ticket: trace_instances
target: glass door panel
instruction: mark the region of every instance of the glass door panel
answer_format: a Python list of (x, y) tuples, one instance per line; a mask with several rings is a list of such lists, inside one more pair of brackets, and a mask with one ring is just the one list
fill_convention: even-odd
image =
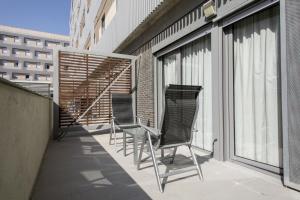
[(279, 26), (279, 11), (277, 6), (242, 20), (234, 24), (233, 29), (233, 55), (234, 75), (233, 79), (234, 101), (234, 152), (236, 156), (256, 161), (278, 167), (282, 167), (282, 159), (281, 161), (282, 147), (280, 101), (280, 65)]

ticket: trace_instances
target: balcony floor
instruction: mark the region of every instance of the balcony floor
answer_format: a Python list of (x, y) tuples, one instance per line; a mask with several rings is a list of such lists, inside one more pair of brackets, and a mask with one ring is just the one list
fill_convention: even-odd
[[(133, 156), (129, 145), (128, 155), (124, 158), (120, 143), (116, 151), (113, 145), (108, 144), (109, 134), (85, 135), (80, 135), (75, 136), (68, 136), (60, 142), (51, 142), (46, 153), (32, 196), (32, 200), (41, 200), (54, 199), (58, 200), (97, 199), (140, 199), (168, 199), (172, 200), (181, 199), (213, 200), (217, 199), (228, 200), (240, 199), (247, 200), (291, 200), (300, 199), (300, 193), (283, 187), (281, 181), (272, 177), (230, 162), (219, 162), (204, 155), (198, 156), (198, 161), (201, 165), (204, 177), (204, 181), (200, 181), (197, 175), (193, 172), (178, 175), (169, 177), (165, 186), (164, 193), (160, 193), (157, 186), (151, 160), (147, 161), (141, 165), (141, 170), (138, 171), (133, 163)], [(191, 159), (185, 148), (181, 148), (178, 152), (174, 165), (168, 165), (168, 169), (172, 169), (190, 164)], [(166, 165), (160, 164), (160, 170), (166, 170)]]

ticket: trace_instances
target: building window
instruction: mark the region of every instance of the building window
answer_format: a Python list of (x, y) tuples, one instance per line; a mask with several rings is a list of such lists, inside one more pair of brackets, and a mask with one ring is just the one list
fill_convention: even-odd
[(48, 70), (52, 70), (53, 65), (51, 64), (46, 63), (45, 65), (45, 69)]
[(89, 50), (90, 50), (91, 44), (91, 37), (89, 33), (89, 36), (85, 43), (84, 49)]
[(15, 55), (19, 57), (29, 57), (31, 54), (29, 50), (19, 49), (13, 49), (14, 56)]
[(45, 46), (49, 48), (53, 48), (61, 46), (60, 45), (60, 43), (59, 42), (49, 41), (45, 41)]
[(102, 35), (105, 29), (105, 13), (101, 19), (101, 33)]
[(42, 46), (42, 42), (40, 40), (36, 39), (29, 38), (25, 38), (24, 41), (24, 43), (28, 45), (29, 46)]
[(105, 22), (107, 27), (109, 24), (110, 24), (115, 15), (117, 11), (117, 4), (116, 2), (118, 1), (114, 0), (113, 0), (110, 6), (108, 7), (110, 8), (107, 10)]
[(82, 36), (82, 33), (85, 26), (85, 11), (83, 11), (83, 15), (81, 19), (80, 26), (80, 36)]
[(282, 141), (280, 117), (280, 65), (279, 20), (279, 11), (278, 6), (254, 15), (235, 23), (233, 27), (233, 67), (234, 125), (234, 148), (236, 156), (278, 167), (282, 167), (282, 162), (281, 158), (282, 150)]
[(86, 0), (87, 2), (87, 13), (88, 13), (90, 8), (91, 2), (91, 0)]
[(210, 35), (206, 35), (195, 41), (165, 55), (159, 58), (162, 66), (158, 70), (158, 74), (157, 74), (159, 83), (158, 86), (158, 123), (160, 120), (163, 104), (163, 92), (166, 86), (170, 84), (197, 85), (202, 86), (206, 90), (201, 91), (199, 99), (199, 110), (197, 118), (194, 128), (199, 131), (193, 136), (193, 144), (199, 148), (209, 151), (213, 150), (212, 138), (213, 140), (212, 129), (212, 82), (211, 75), (212, 71), (211, 66), (211, 40)]
[(8, 51), (6, 47), (0, 47), (0, 54), (8, 54)]
[(25, 78), (27, 81), (30, 77), (30, 75), (26, 74), (25, 77)]
[(5, 72), (0, 72), (0, 77), (3, 78), (7, 78), (7, 73)]

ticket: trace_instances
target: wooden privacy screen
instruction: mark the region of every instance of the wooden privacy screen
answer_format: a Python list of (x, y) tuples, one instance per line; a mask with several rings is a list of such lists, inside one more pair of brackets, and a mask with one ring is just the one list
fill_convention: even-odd
[[(111, 101), (111, 93), (130, 93), (131, 89), (131, 59), (127, 59), (121, 58), (100, 56), (63, 51), (59, 51), (58, 57), (59, 73), (59, 123), (60, 127), (67, 127), (77, 122), (82, 125), (101, 124), (110, 122), (112, 114)], [(87, 111), (90, 106), (91, 108)], [(99, 100), (95, 102), (98, 98)]]

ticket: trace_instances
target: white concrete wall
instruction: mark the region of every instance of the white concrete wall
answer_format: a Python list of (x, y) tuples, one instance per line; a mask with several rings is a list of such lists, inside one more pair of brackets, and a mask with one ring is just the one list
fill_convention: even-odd
[(51, 131), (51, 105), (52, 101), (44, 97), (32, 93), (10, 83), (0, 78), (0, 200), (24, 200), (29, 199), (35, 180), (37, 176), (42, 159), (47, 146)]

